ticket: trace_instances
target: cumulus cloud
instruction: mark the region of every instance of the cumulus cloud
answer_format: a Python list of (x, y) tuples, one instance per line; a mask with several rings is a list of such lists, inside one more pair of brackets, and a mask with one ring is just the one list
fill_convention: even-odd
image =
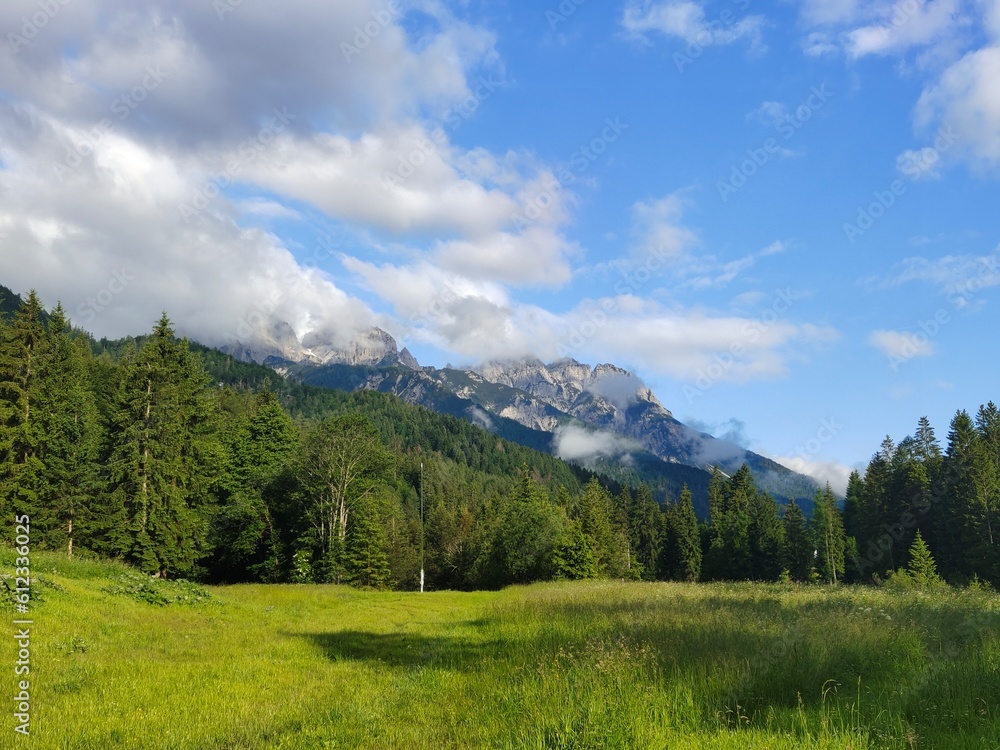
[[(504, 84), (492, 33), (456, 19), (443, 3), (410, 4), (432, 22), (417, 45), (409, 38), (400, 19), (375, 0), (224, 5), (185, 0), (157, 0), (139, 5), (121, 0), (76, 0), (59, 6), (38, 32), (14, 33), (0, 49), (0, 127), (5, 135), (0, 147), (0, 240), (13, 251), (0, 253), (0, 277), (22, 291), (36, 286), (48, 301), (63, 300), (76, 320), (99, 335), (118, 336), (143, 330), (166, 306), (183, 332), (213, 345), (248, 336), (277, 319), (289, 322), (300, 337), (313, 330), (336, 331), (336, 338), (349, 338), (377, 320), (369, 308), (340, 289), (321, 271), (297, 261), (283, 242), (263, 228), (275, 221), (303, 221), (305, 203), (358, 237), (359, 253), (379, 248), (377, 235), (436, 242), (428, 254), (464, 297), (477, 290), (463, 312), (485, 326), (475, 337), (486, 340), (508, 325), (500, 284), (564, 284), (569, 277), (568, 258), (579, 251), (560, 234), (573, 196), (564, 190), (529, 227), (512, 228), (512, 218), (551, 173), (525, 156), (454, 147), (449, 133)], [(32, 0), (13, 0), (0, 6), (0, 28), (19, 30), (39, 7)]]
[(919, 99), (916, 110), (916, 122), (918, 127), (932, 131), (938, 125), (955, 129), (959, 137), (954, 147), (955, 153), (962, 155), (981, 168), (995, 172), (1000, 166), (1000, 86), (996, 85), (1000, 77), (1000, 43), (969, 53), (947, 68), (937, 81), (926, 88)]

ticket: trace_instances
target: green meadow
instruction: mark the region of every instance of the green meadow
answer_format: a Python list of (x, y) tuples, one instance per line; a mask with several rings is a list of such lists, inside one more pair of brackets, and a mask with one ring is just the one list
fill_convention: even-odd
[[(250, 585), (204, 588), (182, 583), (153, 581), (116, 564), (81, 561), (36, 552), (32, 558), (35, 596), (31, 611), (30, 738), (15, 734), (9, 699), (16, 695), (12, 614), (2, 648), (5, 712), (2, 747), (85, 749), (130, 748), (774, 748), (1000, 748), (1000, 606), (996, 594), (947, 590), (931, 593), (783, 585), (586, 582), (541, 584), (492, 592), (391, 593), (321, 585)], [(1, 550), (3, 571), (12, 571), (12, 552)]]

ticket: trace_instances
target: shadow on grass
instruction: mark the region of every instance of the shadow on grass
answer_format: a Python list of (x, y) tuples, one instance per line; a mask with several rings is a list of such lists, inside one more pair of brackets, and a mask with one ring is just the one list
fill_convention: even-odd
[(497, 641), (476, 641), (459, 638), (440, 636), (427, 636), (410, 633), (377, 633), (362, 631), (349, 630), (336, 632), (299, 634), (319, 647), (333, 661), (361, 661), (379, 663), (394, 667), (415, 668), (423, 667), (467, 671), (478, 670), (484, 659), (499, 655), (505, 647)]

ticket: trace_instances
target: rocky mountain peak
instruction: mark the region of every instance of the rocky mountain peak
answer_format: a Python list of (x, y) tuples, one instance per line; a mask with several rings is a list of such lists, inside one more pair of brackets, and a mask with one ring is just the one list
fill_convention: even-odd
[(321, 330), (308, 333), (300, 341), (291, 326), (284, 322), (277, 322), (256, 332), (248, 342), (234, 342), (221, 349), (241, 360), (263, 363), (271, 357), (294, 363), (341, 364), (375, 367), (387, 367), (402, 366), (419, 371), (420, 365), (408, 350), (398, 351), (396, 341), (388, 332), (376, 327), (361, 333), (346, 345), (335, 343), (340, 339), (334, 332)]

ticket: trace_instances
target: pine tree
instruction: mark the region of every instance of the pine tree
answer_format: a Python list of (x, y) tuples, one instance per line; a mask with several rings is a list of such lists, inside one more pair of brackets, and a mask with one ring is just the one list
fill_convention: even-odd
[(574, 516), (579, 522), (583, 533), (594, 539), (598, 570), (602, 576), (615, 577), (627, 576), (630, 565), (628, 557), (628, 539), (624, 529), (617, 528), (613, 521), (613, 514), (611, 496), (596, 478), (591, 478), (577, 504)]
[(184, 341), (176, 341), (169, 319), (164, 313), (142, 350), (121, 365), (120, 379), (115, 396), (109, 484), (109, 506), (104, 510), (101, 544), (106, 552), (120, 555), (146, 572), (159, 576), (191, 575), (197, 563), (208, 551), (206, 544), (211, 507), (210, 482), (219, 457), (214, 437), (214, 412), (209, 400), (208, 378)]
[(666, 509), (665, 516), (665, 525), (668, 530), (667, 539), (662, 556), (663, 561), (661, 565), (665, 577), (673, 580), (696, 582), (700, 579), (702, 566), (702, 550), (697, 518), (694, 509), (692, 494), (685, 483), (677, 502)]
[(230, 420), (221, 437), (225, 457), (217, 484), (219, 506), (212, 520), (211, 535), (213, 577), (230, 582), (258, 579), (273, 582), (280, 578), (282, 563), (281, 539), (275, 515), (280, 496), (279, 481), (286, 470), (297, 447), (297, 431), (275, 396), (266, 390), (257, 395), (248, 413)]
[(381, 589), (388, 585), (391, 574), (385, 549), (384, 532), (381, 526), (364, 511), (354, 515), (346, 537), (345, 554), (345, 573), (347, 582), (359, 587)]
[(931, 552), (918, 530), (909, 551), (909, 557), (908, 572), (917, 584), (924, 587), (940, 586), (943, 582), (937, 572), (937, 568)]
[(30, 513), (38, 507), (40, 487), (44, 466), (39, 455), (42, 435), (37, 403), (41, 386), (40, 375), (49, 351), (48, 336), (42, 321), (43, 306), (33, 289), (27, 299), (23, 301), (10, 324), (3, 328), (0, 343), (0, 514), (0, 528), (8, 527), (15, 513)]
[(985, 446), (968, 413), (963, 410), (957, 413), (951, 423), (944, 466), (936, 492), (935, 515), (935, 539), (939, 548), (935, 550), (945, 579), (964, 578), (976, 574), (981, 578), (990, 578), (992, 573), (984, 556), (989, 540), (989, 502), (987, 484), (984, 480), (988, 474)]
[(785, 542), (784, 535), (784, 528), (779, 517), (777, 505), (769, 494), (761, 491), (755, 491), (751, 497), (750, 510), (750, 521), (748, 529), (749, 555), (750, 562), (749, 575), (752, 580), (767, 581), (778, 581), (782, 570), (782, 555)]
[(32, 512), (32, 520), (39, 542), (50, 548), (66, 550), (68, 556), (72, 556), (75, 543), (81, 538), (86, 543), (86, 532), (100, 487), (98, 468), (99, 451), (103, 436), (95, 396), (91, 387), (88, 366), (91, 355), (86, 340), (72, 336), (64, 311), (60, 304), (51, 313), (48, 324), (50, 341), (49, 352), (39, 370), (40, 385), (36, 410), (40, 427), (39, 455), (42, 462), (36, 509)]
[(715, 465), (709, 484), (707, 496), (709, 511), (708, 546), (704, 561), (703, 577), (708, 580), (721, 580), (729, 577), (731, 565), (728, 546), (728, 538), (730, 521), (727, 484), (720, 469)]
[(786, 509), (783, 521), (785, 532), (784, 560), (790, 577), (793, 581), (808, 582), (812, 579), (814, 554), (814, 547), (808, 533), (805, 516), (797, 503), (793, 500)]
[(663, 542), (662, 511), (648, 486), (643, 483), (632, 500), (626, 488), (619, 499), (619, 505), (626, 496), (630, 498), (628, 522), (629, 528), (629, 539), (633, 556), (642, 567), (643, 577), (648, 580), (656, 580), (658, 563)]

